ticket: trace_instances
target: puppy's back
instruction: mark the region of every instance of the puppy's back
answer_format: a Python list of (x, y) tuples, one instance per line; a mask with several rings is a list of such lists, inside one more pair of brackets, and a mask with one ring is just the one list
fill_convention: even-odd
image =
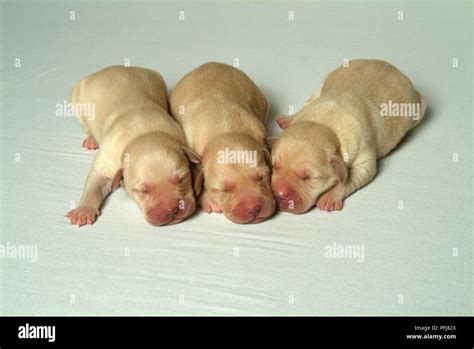
[(101, 138), (104, 125), (111, 125), (115, 119), (121, 116), (120, 110), (117, 106), (127, 106), (132, 108), (160, 106), (163, 110), (168, 111), (167, 93), (165, 81), (158, 72), (148, 69), (136, 67), (112, 66), (90, 75), (78, 82), (74, 87), (71, 96), (71, 102), (75, 104), (93, 104), (95, 107), (95, 114), (93, 118), (89, 115), (78, 115), (79, 119), (96, 138)]
[(257, 117), (264, 121), (268, 111), (269, 105), (264, 95), (256, 85), (245, 73), (238, 69), (226, 64), (215, 62), (210, 62), (200, 66), (184, 76), (177, 84), (170, 99), (170, 105), (173, 114), (179, 114), (174, 111), (178, 109), (177, 101), (184, 106), (194, 101), (200, 101), (214, 99), (227, 101), (227, 103), (233, 101), (244, 106), (249, 108)]
[[(352, 106), (359, 104), (360, 109), (365, 111), (361, 117), (368, 118), (368, 124), (375, 128), (374, 133), (377, 139), (377, 152), (379, 156), (384, 156), (396, 146), (403, 136), (423, 118), (426, 107), (425, 99), (415, 88), (409, 78), (392, 65), (382, 60), (361, 60), (350, 61), (348, 67), (340, 67), (330, 73), (325, 81), (321, 90), (321, 97), (343, 93), (354, 98), (357, 102), (352, 101)], [(381, 115), (382, 106), (390, 104), (399, 106), (408, 104), (420, 106), (420, 113), (419, 117), (393, 116), (385, 116)]]

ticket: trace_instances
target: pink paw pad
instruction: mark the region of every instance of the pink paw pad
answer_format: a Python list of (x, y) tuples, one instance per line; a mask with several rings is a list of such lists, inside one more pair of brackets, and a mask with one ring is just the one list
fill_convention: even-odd
[(277, 118), (277, 123), (282, 130), (283, 128), (283, 130), (289, 127), (291, 123), (292, 120), (291, 117), (282, 115)]
[(82, 144), (83, 147), (89, 150), (95, 150), (99, 148), (99, 146), (95, 139), (91, 136), (87, 136), (84, 140)]
[(342, 200), (335, 194), (331, 191), (330, 191), (321, 195), (318, 199), (316, 203), (316, 206), (320, 209), (328, 211), (341, 210), (342, 208)]
[(213, 213), (222, 213), (222, 211), (218, 205), (211, 200), (206, 198), (206, 199), (203, 200), (201, 204), (202, 205), (203, 211), (207, 212), (208, 214)]
[(98, 213), (94, 207), (90, 206), (79, 206), (79, 207), (71, 211), (65, 216), (69, 218), (71, 224), (81, 226), (89, 224), (92, 225), (95, 221), (97, 217)]

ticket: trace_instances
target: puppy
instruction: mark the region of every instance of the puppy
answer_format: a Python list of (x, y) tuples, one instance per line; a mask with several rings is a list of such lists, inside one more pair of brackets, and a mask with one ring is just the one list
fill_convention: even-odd
[(395, 148), (406, 133), (420, 122), (425, 112), (426, 106), (424, 98), (413, 86), (409, 79), (396, 68), (388, 63), (380, 60), (354, 60), (346, 67), (341, 66), (329, 74), (321, 87), (293, 117), (281, 116), (277, 121), (281, 128), (285, 130), (279, 138), (273, 141), (272, 158), (273, 165), (272, 188), (280, 209), (297, 214), (305, 212), (315, 204), (318, 208), (329, 211), (342, 209), (342, 200), (372, 180), (377, 171), (377, 159), (386, 155)]
[(183, 77), (176, 86), (170, 98), (170, 106), (171, 114), (183, 127), (189, 145), (202, 160), (195, 174), (195, 190), (198, 194), (204, 184), (204, 190), (200, 197), (200, 204), (206, 212), (223, 212), (226, 217), (236, 223), (259, 223), (273, 214), (275, 206), (270, 184), (270, 155), (265, 143), (266, 131), (264, 124), (269, 107), (268, 103), (264, 95), (248, 76), (238, 69), (225, 64), (211, 62), (200, 66)]
[[(66, 214), (71, 223), (80, 226), (93, 223), (99, 214), (101, 205), (107, 195), (118, 187), (122, 178), (125, 190), (139, 206), (148, 222), (153, 225), (160, 225), (178, 223), (187, 217), (194, 211), (196, 206), (192, 188), (192, 181), (189, 162), (185, 154), (192, 154), (191, 150), (185, 148), (186, 143), (183, 131), (168, 113), (167, 92), (165, 82), (158, 72), (142, 68), (117, 66), (112, 66), (86, 77), (76, 84), (72, 92), (71, 100), (87, 135), (82, 145), (89, 149), (100, 148), (95, 157), (78, 207)], [(91, 104), (94, 108), (78, 107)]]

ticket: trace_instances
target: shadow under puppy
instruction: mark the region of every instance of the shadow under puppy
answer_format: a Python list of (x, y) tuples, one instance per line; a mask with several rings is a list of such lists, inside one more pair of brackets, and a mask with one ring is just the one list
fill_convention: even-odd
[(202, 184), (205, 187), (198, 201), (206, 212), (223, 212), (225, 216), (235, 223), (259, 223), (274, 214), (275, 206), (270, 184), (270, 154), (266, 147), (265, 140), (267, 135), (264, 123), (269, 109), (269, 105), (264, 95), (251, 79), (240, 70), (225, 64), (211, 62), (200, 66), (184, 76), (177, 84), (170, 98), (170, 112), (183, 128), (189, 145), (199, 156), (195, 161), (202, 161), (195, 173), (195, 192), (200, 193)]
[[(168, 113), (167, 92), (165, 82), (159, 73), (152, 70), (134, 67), (112, 66), (86, 77), (76, 84), (72, 92), (71, 100), (78, 113), (77, 117), (84, 127), (87, 136), (83, 143), (84, 148), (95, 149), (100, 148), (94, 159), (87, 179), (79, 206), (67, 214), (71, 224), (82, 225), (94, 223), (105, 197), (119, 186), (122, 177), (125, 190), (139, 206), (150, 224), (157, 225), (178, 223), (187, 217), (194, 211), (196, 206), (192, 188), (192, 181), (189, 163), (184, 151), (186, 143), (183, 131)], [(94, 106), (94, 108), (78, 107), (86, 105)], [(186, 153), (192, 154), (192, 150), (186, 149)]]
[(320, 88), (293, 117), (282, 116), (276, 121), (284, 131), (279, 138), (272, 140), (272, 161), (273, 165), (272, 188), (280, 210), (299, 214), (305, 212), (315, 205), (319, 208), (328, 211), (341, 209), (343, 199), (372, 180), (377, 170), (377, 159), (386, 155), (395, 148), (406, 133), (420, 122), (424, 115), (426, 107), (424, 98), (414, 87), (409, 79), (391, 64), (380, 60), (351, 60), (347, 66), (342, 66), (331, 72)]

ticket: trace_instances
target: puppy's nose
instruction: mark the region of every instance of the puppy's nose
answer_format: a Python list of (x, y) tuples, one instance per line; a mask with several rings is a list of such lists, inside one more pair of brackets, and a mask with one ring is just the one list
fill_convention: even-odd
[(248, 208), (249, 210), (249, 214), (255, 216), (257, 216), (260, 212), (262, 207), (261, 203), (257, 203), (253, 205), (252, 205)]
[(287, 198), (288, 194), (284, 192), (280, 191), (276, 192), (273, 192), (274, 197), (279, 201), (283, 201)]
[(146, 218), (150, 224), (155, 225), (163, 225), (168, 223), (173, 219), (168, 214), (166, 210), (164, 210), (159, 207), (155, 208), (157, 207), (146, 210), (145, 215)]
[(179, 212), (179, 208), (177, 205), (174, 207), (167, 208), (166, 212), (167, 216), (171, 218), (175, 218), (178, 212)]
[(285, 182), (283, 181), (279, 181), (276, 183), (272, 183), (272, 189), (274, 197), (279, 201), (283, 201), (288, 198), (289, 195), (291, 191), (291, 187)]
[(179, 200), (174, 198), (167, 198), (160, 202), (155, 206), (151, 208), (147, 209), (145, 214), (146, 218), (151, 224), (156, 225), (161, 225), (169, 223), (175, 219), (179, 212)]
[(249, 223), (255, 220), (256, 217), (261, 214), (264, 208), (264, 204), (262, 198), (254, 196), (250, 196), (241, 200), (232, 211), (231, 216), (233, 218), (232, 220), (238, 223)]
[(237, 210), (240, 211), (241, 215), (250, 216), (248, 217), (253, 217), (257, 216), (260, 212), (262, 208), (262, 200), (259, 198), (252, 198), (252, 197), (245, 200), (244, 200), (238, 205)]

